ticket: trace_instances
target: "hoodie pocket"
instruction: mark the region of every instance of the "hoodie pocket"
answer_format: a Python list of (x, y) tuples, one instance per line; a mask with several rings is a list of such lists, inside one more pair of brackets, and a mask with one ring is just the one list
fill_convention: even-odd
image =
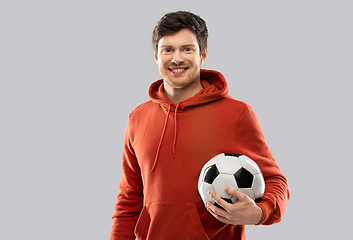
[(149, 227), (150, 219), (148, 212), (146, 207), (143, 207), (135, 227), (135, 231), (134, 232), (137, 239), (147, 239), (147, 235)]
[(197, 210), (196, 203), (188, 202), (160, 202), (158, 203), (152, 203), (148, 204), (143, 208), (135, 228), (135, 234), (137, 239), (141, 239), (153, 240), (157, 239), (170, 240), (179, 240), (181, 239), (186, 240), (190, 239), (205, 240), (210, 240), (204, 230)]

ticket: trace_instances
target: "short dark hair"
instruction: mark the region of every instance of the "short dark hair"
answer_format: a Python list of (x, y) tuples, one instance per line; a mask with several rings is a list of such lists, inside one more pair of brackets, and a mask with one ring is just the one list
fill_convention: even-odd
[(196, 35), (198, 42), (200, 50), (201, 55), (207, 47), (208, 30), (205, 21), (199, 16), (187, 11), (178, 11), (176, 12), (171, 12), (164, 15), (159, 21), (155, 27), (153, 33), (153, 37), (152, 39), (154, 50), (157, 54), (158, 50), (158, 44), (160, 39), (165, 36), (173, 34), (185, 28), (191, 30)]

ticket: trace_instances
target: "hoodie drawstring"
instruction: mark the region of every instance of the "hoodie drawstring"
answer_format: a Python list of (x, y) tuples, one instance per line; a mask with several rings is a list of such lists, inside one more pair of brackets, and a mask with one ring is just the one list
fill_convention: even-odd
[[(163, 140), (167, 126), (169, 115), (171, 111), (171, 105), (168, 106), (168, 111), (166, 117), (163, 129), (158, 146), (156, 154), (153, 165), (150, 171), (151, 172), (154, 170), (158, 161), (160, 151)], [(178, 131), (177, 124), (177, 111), (179, 106), (179, 102), (176, 106), (175, 110), (174, 119), (174, 131), (173, 150), (173, 156), (175, 160), (176, 158), (176, 149), (177, 131)]]
[(156, 154), (154, 161), (154, 163), (150, 171), (151, 172), (153, 171), (157, 163), (160, 151), (161, 146), (165, 133), (168, 120), (171, 109), (171, 105), (169, 105), (167, 114), (164, 125), (161, 137), (159, 143)]
[(174, 134), (173, 149), (173, 156), (175, 160), (176, 158), (176, 148), (177, 132), (178, 128), (177, 127), (177, 111), (179, 106), (179, 102), (176, 106), (175, 110), (174, 123)]

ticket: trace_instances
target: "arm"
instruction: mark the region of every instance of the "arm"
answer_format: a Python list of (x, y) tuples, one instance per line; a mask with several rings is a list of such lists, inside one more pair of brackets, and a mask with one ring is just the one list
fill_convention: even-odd
[(251, 224), (272, 224), (280, 221), (284, 212), (285, 207), (289, 197), (289, 193), (286, 179), (280, 171), (267, 145), (264, 137), (260, 128), (258, 120), (251, 108), (247, 105), (241, 115), (238, 121), (236, 128), (235, 140), (237, 153), (244, 154), (248, 156), (258, 164), (264, 176), (266, 187), (264, 195), (261, 202), (256, 203), (246, 195), (234, 189), (225, 188), (225, 191), (239, 200), (233, 204), (227, 203), (213, 192), (209, 192), (210, 195), (223, 209), (217, 207), (209, 202), (207, 202), (207, 207), (210, 213), (221, 222), (228, 224), (242, 225)]
[(123, 174), (122, 175), (119, 186), (119, 192), (117, 196), (117, 202), (115, 206), (113, 217), (113, 222), (109, 240), (135, 240), (134, 229), (142, 208), (143, 202), (143, 189), (140, 169), (130, 141), (129, 126), (129, 121), (125, 131), (125, 136), (122, 163)]
[(246, 155), (256, 162), (262, 171), (265, 181), (266, 186), (264, 195), (261, 202), (256, 204), (262, 209), (263, 215), (261, 221), (257, 224), (272, 224), (280, 221), (283, 215), (289, 196), (289, 192), (286, 178), (281, 172), (267, 144), (264, 136), (262, 132), (257, 118), (251, 107), (247, 105), (247, 106), (240, 117), (236, 128), (235, 141), (236, 147), (239, 153)]

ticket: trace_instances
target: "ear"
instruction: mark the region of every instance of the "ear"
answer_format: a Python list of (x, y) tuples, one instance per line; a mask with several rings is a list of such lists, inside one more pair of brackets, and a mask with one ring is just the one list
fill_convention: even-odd
[(157, 63), (158, 60), (158, 54), (155, 50), (154, 52), (154, 58)]
[(206, 48), (201, 55), (201, 65), (205, 62), (208, 54), (207, 48)]

